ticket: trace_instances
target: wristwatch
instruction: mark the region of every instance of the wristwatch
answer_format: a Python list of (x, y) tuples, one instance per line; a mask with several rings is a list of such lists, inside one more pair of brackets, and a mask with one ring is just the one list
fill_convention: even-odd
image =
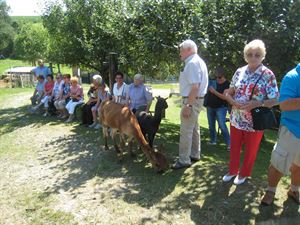
[(192, 105), (191, 104), (187, 104), (184, 106), (192, 108)]

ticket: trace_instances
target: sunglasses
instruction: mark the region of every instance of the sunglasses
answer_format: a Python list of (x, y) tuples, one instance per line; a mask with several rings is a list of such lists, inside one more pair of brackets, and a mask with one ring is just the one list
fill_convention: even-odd
[(215, 78), (220, 79), (222, 78), (222, 76), (218, 76)]
[(261, 57), (261, 55), (256, 53), (256, 54), (251, 53), (247, 53), (246, 56), (249, 58), (254, 58), (252, 57), (259, 58)]

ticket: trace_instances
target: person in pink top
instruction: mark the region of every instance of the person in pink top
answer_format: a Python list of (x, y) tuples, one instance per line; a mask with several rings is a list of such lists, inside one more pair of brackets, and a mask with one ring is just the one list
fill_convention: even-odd
[(78, 104), (82, 104), (84, 101), (83, 89), (82, 88), (78, 83), (78, 78), (76, 77), (72, 77), (70, 81), (71, 82), (70, 95), (71, 100), (70, 100), (66, 106), (66, 108), (69, 114), (69, 117), (67, 121), (65, 122), (72, 122), (74, 118), (74, 114), (75, 108)]
[(52, 97), (52, 92), (54, 85), (53, 77), (50, 73), (48, 76), (47, 74), (47, 81), (44, 85), (44, 94), (40, 103), (33, 108), (33, 111), (35, 111), (42, 105), (44, 105), (45, 111), (44, 115), (42, 116), (46, 117), (48, 115), (49, 101), (51, 101)]

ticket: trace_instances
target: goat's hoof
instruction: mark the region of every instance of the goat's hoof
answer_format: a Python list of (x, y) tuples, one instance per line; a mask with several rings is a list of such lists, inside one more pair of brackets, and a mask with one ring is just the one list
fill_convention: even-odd
[(108, 152), (109, 148), (108, 146), (107, 146), (105, 146), (105, 150), (107, 150)]

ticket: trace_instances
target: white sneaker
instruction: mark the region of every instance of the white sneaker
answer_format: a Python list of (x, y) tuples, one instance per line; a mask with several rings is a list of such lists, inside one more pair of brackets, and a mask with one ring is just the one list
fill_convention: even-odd
[(232, 178), (233, 178), (237, 175), (230, 175), (229, 173), (225, 175), (224, 175), (222, 179), (224, 183), (225, 182), (228, 182), (232, 180)]
[(236, 176), (236, 178), (235, 178), (233, 183), (236, 185), (240, 185), (244, 183), (246, 181), (246, 177), (242, 177), (242, 179), (240, 176)]
[(102, 127), (98, 122), (97, 125), (93, 128), (97, 130), (101, 128)]

